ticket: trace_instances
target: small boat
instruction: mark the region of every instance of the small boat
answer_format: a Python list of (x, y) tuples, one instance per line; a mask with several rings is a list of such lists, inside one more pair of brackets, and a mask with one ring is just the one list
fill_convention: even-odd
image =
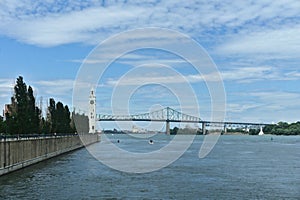
[(152, 144), (150, 145), (154, 144), (153, 140), (149, 140), (149, 144)]

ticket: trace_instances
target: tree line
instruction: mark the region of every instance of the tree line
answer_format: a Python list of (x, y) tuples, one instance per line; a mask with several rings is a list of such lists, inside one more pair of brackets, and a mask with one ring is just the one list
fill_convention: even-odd
[[(279, 135), (300, 135), (300, 121), (294, 123), (280, 122), (276, 124), (274, 124), (266, 125), (263, 129), (264, 134)], [(187, 128), (181, 129), (177, 127), (172, 128), (174, 129), (170, 129), (170, 133), (171, 135), (182, 134), (195, 134), (199, 135), (203, 134), (201, 129), (196, 130), (192, 130)], [(248, 131), (242, 128), (235, 128), (233, 129), (227, 129), (227, 133), (237, 132), (239, 133), (251, 135), (258, 135), (260, 131), (260, 129), (252, 129), (248, 130)]]
[(86, 131), (88, 127), (88, 120), (86, 116), (78, 114), (74, 111), (71, 113), (67, 105), (63, 105), (63, 103), (59, 102), (56, 103), (54, 99), (50, 97), (46, 117), (42, 116), (42, 111), (36, 105), (36, 100), (34, 96), (32, 86), (27, 86), (24, 81), (22, 76), (19, 76), (16, 81), (14, 88), (14, 93), (11, 99), (11, 103), (7, 105), (5, 110), (4, 117), (0, 117), (0, 133), (4, 133), (12, 135), (25, 134), (43, 134), (66, 133), (76, 133), (75, 123), (74, 121), (79, 119), (84, 122), (83, 129), (81, 126), (81, 131)]
[(265, 126), (263, 130), (265, 134), (282, 135), (300, 135), (300, 121), (294, 123), (280, 122), (276, 124), (273, 124)]

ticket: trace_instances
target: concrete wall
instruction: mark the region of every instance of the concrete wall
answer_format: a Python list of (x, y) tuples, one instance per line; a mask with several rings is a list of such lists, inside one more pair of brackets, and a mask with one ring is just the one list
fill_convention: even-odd
[(86, 134), (78, 136), (61, 136), (53, 137), (28, 139), (14, 140), (10, 140), (6, 141), (2, 140), (0, 142), (0, 176), (7, 173), (50, 158), (82, 147), (99, 141), (99, 136), (96, 134)]

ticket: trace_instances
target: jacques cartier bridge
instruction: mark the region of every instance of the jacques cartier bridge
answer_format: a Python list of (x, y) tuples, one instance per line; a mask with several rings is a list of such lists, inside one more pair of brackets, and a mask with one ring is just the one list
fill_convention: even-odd
[(95, 133), (96, 131), (95, 126), (96, 128), (96, 121), (145, 121), (162, 122), (166, 122), (166, 134), (170, 134), (170, 122), (194, 123), (202, 124), (202, 130), (203, 134), (206, 134), (206, 127), (212, 126), (215, 127), (222, 127), (226, 134), (228, 127), (245, 127), (246, 129), (253, 128), (260, 128), (260, 134), (263, 134), (262, 127), (269, 124), (260, 123), (242, 122), (211, 121), (202, 120), (200, 117), (197, 117), (183, 113), (169, 107), (164, 108), (156, 111), (146, 113), (130, 115), (114, 115), (100, 114), (96, 114), (96, 98), (93, 88), (90, 93), (89, 110), (89, 133)]

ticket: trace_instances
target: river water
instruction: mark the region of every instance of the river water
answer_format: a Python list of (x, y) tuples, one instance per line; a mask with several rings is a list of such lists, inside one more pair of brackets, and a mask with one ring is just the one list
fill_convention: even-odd
[[(203, 136), (197, 136), (193, 144), (183, 156), (169, 166), (154, 172), (139, 174), (127, 173), (114, 170), (104, 165), (91, 156), (87, 150), (83, 148), (43, 162), (7, 175), (0, 177), (0, 199), (300, 199), (300, 136), (233, 136), (227, 135), (221, 137), (212, 152), (206, 157), (202, 159), (198, 158), (199, 149), (203, 140)], [(119, 140), (122, 145), (139, 150), (149, 145), (145, 140), (138, 140), (122, 135), (113, 135), (112, 141)], [(168, 142), (165, 136), (160, 136), (163, 140), (155, 139), (153, 146)], [(94, 147), (102, 144), (97, 142)]]

